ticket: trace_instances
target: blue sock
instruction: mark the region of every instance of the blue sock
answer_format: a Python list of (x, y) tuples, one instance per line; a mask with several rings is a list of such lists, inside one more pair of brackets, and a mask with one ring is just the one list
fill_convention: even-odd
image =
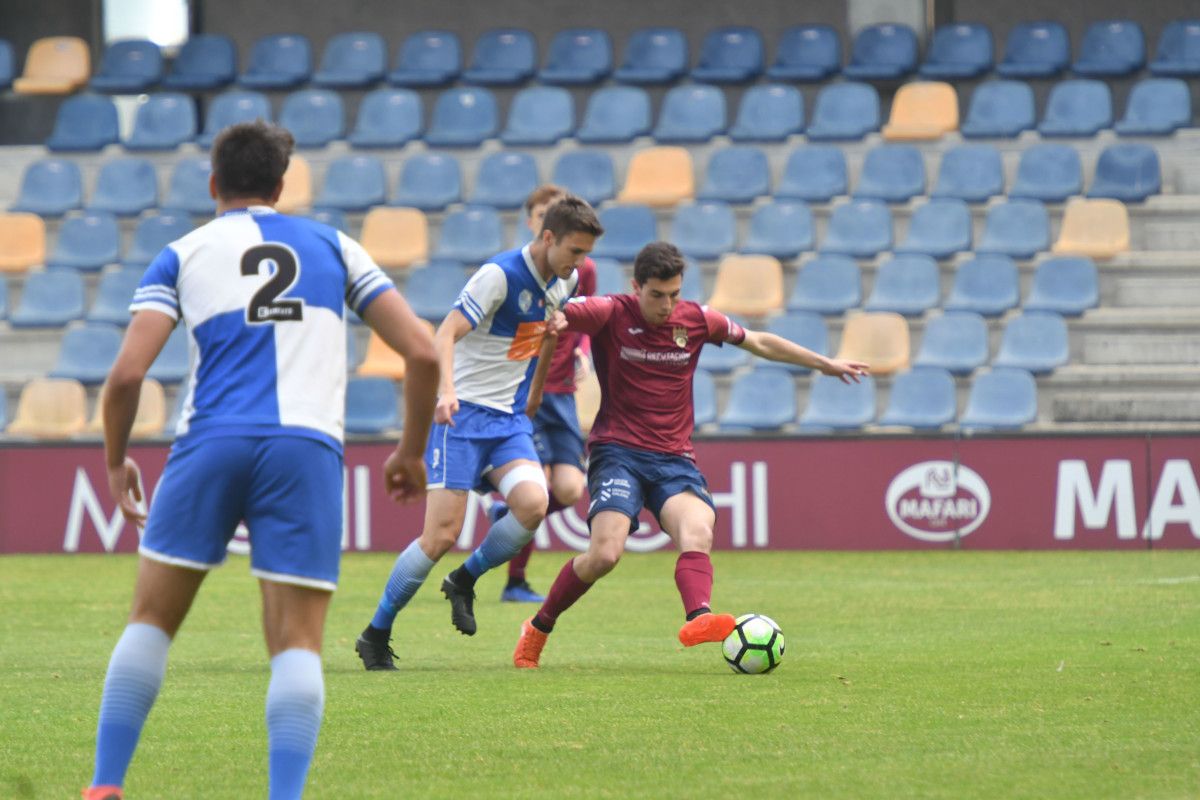
[(294, 648), (279, 653), (271, 659), (272, 675), (266, 699), (266, 717), (269, 745), (269, 800), (291, 800), (301, 798), (307, 774), (315, 749), (323, 712), (324, 688), (320, 656), (312, 651)]
[(154, 703), (165, 674), (170, 638), (161, 628), (143, 623), (129, 623), (111, 654), (104, 686), (100, 709), (97, 736), (95, 768), (91, 786), (123, 786), (126, 772), (135, 750), (144, 723)]
[(435, 562), (427, 557), (420, 547), (418, 540), (414, 540), (397, 558), (370, 626), (382, 630), (390, 630), (396, 615), (412, 598), (428, 576)]
[(510, 560), (531, 540), (534, 531), (525, 529), (513, 513), (507, 513), (492, 525), (483, 541), (464, 563), (464, 568), (476, 579), (485, 572)]

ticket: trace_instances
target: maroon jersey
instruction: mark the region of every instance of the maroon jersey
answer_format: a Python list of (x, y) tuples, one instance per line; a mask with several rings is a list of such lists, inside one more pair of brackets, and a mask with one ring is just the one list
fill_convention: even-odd
[[(565, 330), (559, 337), (544, 384), (544, 392), (555, 394), (572, 394), (576, 391), (574, 350), (579, 346), (587, 351), (587, 337), (582, 334)], [(590, 296), (595, 294), (597, 280), (595, 264), (590, 258), (585, 258), (583, 264), (577, 268), (578, 276), (577, 296)]]
[(590, 335), (596, 372), (602, 390), (600, 407), (589, 438), (589, 445), (610, 442), (642, 450), (694, 457), (691, 437), (694, 427), (693, 391), (692, 380), (702, 347), (707, 343), (740, 344), (746, 337), (742, 327), (719, 312), (689, 301), (680, 301), (664, 325), (652, 325), (643, 317), (636, 297), (632, 294), (573, 299), (564, 308), (569, 330)]

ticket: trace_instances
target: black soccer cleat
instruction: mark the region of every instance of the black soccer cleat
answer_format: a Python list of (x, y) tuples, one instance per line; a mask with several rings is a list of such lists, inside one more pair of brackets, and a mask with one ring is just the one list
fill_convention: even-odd
[(361, 636), (355, 642), (355, 649), (367, 671), (393, 671), (398, 670), (394, 663), (395, 654), (388, 642), (373, 641)]
[(473, 612), (473, 602), (475, 598), (474, 590), (461, 587), (448, 575), (442, 582), (441, 591), (451, 603), (451, 619), (454, 627), (464, 635), (473, 636), (477, 630), (476, 622)]

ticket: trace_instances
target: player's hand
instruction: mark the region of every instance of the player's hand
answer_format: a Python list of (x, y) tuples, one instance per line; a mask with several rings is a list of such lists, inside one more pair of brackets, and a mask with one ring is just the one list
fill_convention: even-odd
[(556, 337), (567, 328), (567, 321), (564, 313), (560, 310), (555, 310), (546, 321), (546, 335)]
[(434, 417), (434, 422), (438, 424), (443, 424), (454, 426), (453, 417), (459, 410), (459, 403), (454, 393), (447, 393), (439, 397), (435, 408)]
[(587, 378), (591, 371), (591, 365), (590, 360), (581, 348), (576, 348), (574, 352), (575, 360), (575, 370), (574, 377), (576, 385), (583, 383)]
[(120, 466), (108, 468), (107, 475), (111, 495), (116, 500), (124, 518), (139, 527), (143, 527), (148, 516), (145, 511), (143, 486), (139, 467), (133, 459), (127, 457)]
[(409, 504), (420, 500), (426, 493), (426, 471), (423, 458), (402, 454), (399, 450), (395, 450), (388, 457), (383, 464), (385, 489), (389, 497), (395, 502), (402, 504)]
[(825, 375), (839, 378), (843, 383), (860, 382), (860, 376), (869, 376), (869, 365), (863, 362), (854, 361), (845, 359), (828, 359), (819, 370)]

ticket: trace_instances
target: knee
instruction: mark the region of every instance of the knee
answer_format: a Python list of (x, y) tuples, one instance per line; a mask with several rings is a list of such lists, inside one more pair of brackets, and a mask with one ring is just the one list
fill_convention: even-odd
[(588, 570), (594, 580), (611, 572), (619, 562), (622, 554), (622, 549), (618, 547), (606, 547), (602, 546), (589, 551), (585, 557)]
[(569, 507), (574, 506), (582, 497), (584, 485), (581, 479), (569, 478), (571, 479), (561, 479), (554, 481), (553, 488), (554, 497), (564, 506)]
[(548, 504), (544, 492), (540, 500), (530, 499), (518, 504), (510, 504), (510, 511), (525, 530), (534, 530), (540, 526), (546, 515)]
[(681, 551), (693, 551), (707, 553), (712, 551), (713, 535), (712, 527), (705, 524), (688, 527), (681, 532), (679, 544)]
[(436, 561), (452, 548), (457, 540), (460, 533), (461, 523), (456, 526), (447, 521), (437, 521), (422, 533), (421, 542), (422, 549), (431, 560)]

